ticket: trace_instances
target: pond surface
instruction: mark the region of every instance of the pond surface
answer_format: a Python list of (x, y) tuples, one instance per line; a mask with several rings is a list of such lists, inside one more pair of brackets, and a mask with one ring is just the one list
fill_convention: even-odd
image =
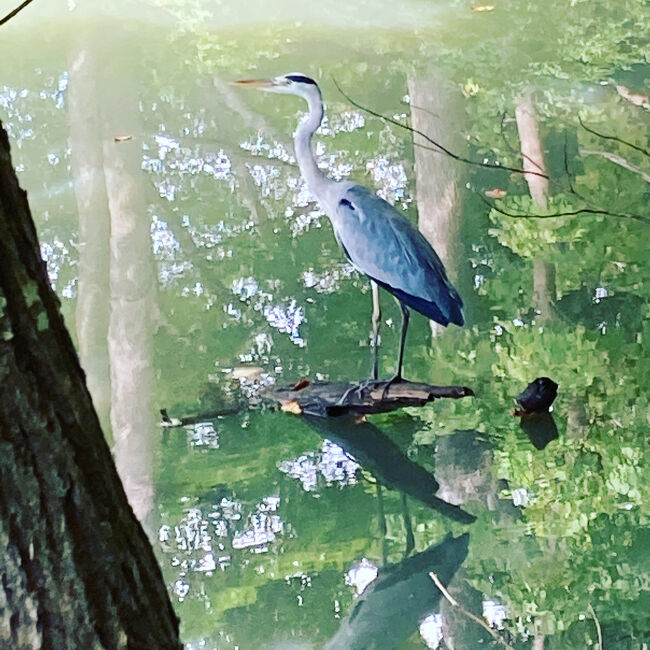
[[(412, 2), (298, 3), (173, 2), (115, 6), (101, 16), (36, 2), (2, 29), (0, 112), (39, 232), (42, 250), (132, 505), (152, 539), (188, 648), (647, 648), (650, 641), (650, 452), (648, 446), (648, 123), (647, 7), (641, 2)], [(321, 82), (327, 117), (315, 139), (318, 164), (334, 179), (353, 179), (372, 187), (429, 234), (465, 302), (466, 327), (433, 328), (423, 316), (412, 315), (404, 371), (411, 380), (470, 386), (476, 395), (355, 421), (311, 419), (256, 407), (260, 388), (299, 381), (362, 380), (371, 370), (371, 296), (368, 281), (346, 262), (326, 218), (302, 181), (293, 156), (292, 135), (306, 108), (299, 99), (238, 89), (229, 80), (300, 71)], [(463, 163), (426, 149), (397, 123), (410, 124), (464, 159), (518, 168), (522, 166), (516, 110), (531, 96), (549, 177), (546, 210), (532, 202), (524, 175)], [(547, 375), (560, 385), (552, 413), (536, 418), (516, 417), (514, 397), (532, 380)], [(382, 294), (381, 375), (394, 373), (401, 312), (387, 293)], [(334, 80), (357, 102), (394, 120), (387, 123), (352, 105), (337, 91)], [(195, 417), (190, 425), (161, 428), (160, 408), (174, 418)], [(441, 596), (430, 571), (460, 606)], [(567, 217), (530, 217), (585, 210)]]

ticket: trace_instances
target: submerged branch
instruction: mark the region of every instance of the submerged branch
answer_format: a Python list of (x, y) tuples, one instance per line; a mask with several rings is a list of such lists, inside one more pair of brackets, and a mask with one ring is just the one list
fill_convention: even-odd
[(603, 643), (602, 632), (600, 624), (595, 612), (591, 604), (588, 605), (588, 610), (593, 619), (596, 626), (597, 633), (598, 639), (598, 649), (603, 650)]
[[(456, 399), (475, 395), (470, 388), (462, 386), (436, 386), (418, 382), (402, 381), (388, 386), (386, 381), (371, 381), (364, 384), (344, 382), (318, 382), (312, 383), (304, 379), (297, 384), (267, 387), (259, 395), (266, 404), (278, 406), (284, 411), (300, 415), (326, 418), (350, 415), (362, 416), (368, 414), (389, 412), (405, 407), (421, 407), (438, 398), (447, 398)], [(178, 427), (240, 412), (246, 408), (244, 401), (224, 403), (221, 408), (202, 413), (178, 417), (170, 416), (165, 408), (161, 409), (161, 427)], [(260, 407), (259, 399), (248, 404), (250, 408)]]

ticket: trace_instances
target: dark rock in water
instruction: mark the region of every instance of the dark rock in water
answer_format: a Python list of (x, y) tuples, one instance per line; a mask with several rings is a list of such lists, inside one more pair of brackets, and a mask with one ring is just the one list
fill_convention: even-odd
[(547, 377), (539, 377), (529, 384), (527, 387), (516, 399), (519, 404), (525, 413), (540, 412), (547, 411), (555, 399), (557, 394), (558, 384)]

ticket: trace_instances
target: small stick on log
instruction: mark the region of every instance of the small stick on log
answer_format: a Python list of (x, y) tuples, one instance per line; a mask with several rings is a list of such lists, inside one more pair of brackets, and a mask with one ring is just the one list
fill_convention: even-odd
[(173, 417), (169, 415), (166, 408), (160, 409), (161, 419), (159, 426), (165, 428), (169, 428), (190, 425), (221, 417), (228, 415), (234, 415), (240, 412), (242, 409), (238, 407), (231, 407), (194, 415), (190, 415), (180, 418)]
[(386, 388), (387, 381), (372, 381), (364, 384), (341, 382), (320, 382), (306, 384), (301, 382), (302, 387), (296, 391), (296, 386), (273, 387), (264, 391), (261, 395), (268, 401), (279, 403), (283, 410), (297, 414), (312, 415), (322, 417), (336, 417), (346, 415), (362, 415), (389, 412), (408, 406), (415, 407), (423, 406), (437, 398), (450, 398), (455, 399), (475, 395), (470, 388), (462, 386), (436, 386), (423, 383), (404, 381), (390, 385)]

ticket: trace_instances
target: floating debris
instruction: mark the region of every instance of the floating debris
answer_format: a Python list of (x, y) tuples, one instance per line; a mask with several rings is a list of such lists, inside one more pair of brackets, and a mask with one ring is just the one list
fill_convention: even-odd
[(615, 86), (617, 91), (620, 96), (635, 105), (643, 108), (650, 111), (650, 98), (646, 95), (632, 91), (630, 88), (620, 84)]
[(496, 5), (489, 3), (484, 3), (480, 4), (476, 4), (472, 5), (471, 10), (478, 13), (484, 13), (493, 11), (496, 7)]
[(281, 411), (289, 413), (299, 415), (302, 413), (302, 409), (300, 405), (297, 401), (290, 401), (282, 404), (281, 407)]
[(507, 195), (507, 191), (500, 188), (492, 188), (494, 189), (486, 190), (484, 193), (487, 197), (497, 199), (503, 198)]

